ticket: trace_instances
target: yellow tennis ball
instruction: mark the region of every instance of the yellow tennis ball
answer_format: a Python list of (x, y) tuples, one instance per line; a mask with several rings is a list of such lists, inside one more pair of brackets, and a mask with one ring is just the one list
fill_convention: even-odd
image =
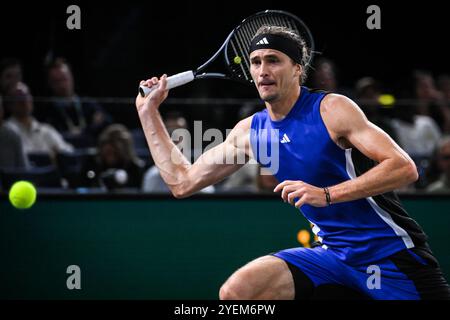
[(26, 181), (19, 181), (14, 183), (9, 192), (9, 200), (13, 206), (19, 209), (26, 209), (31, 207), (35, 202), (37, 193), (35, 187), (30, 182)]
[(235, 64), (240, 64), (241, 62), (241, 58), (239, 56), (235, 56), (233, 61), (234, 61)]
[(380, 104), (384, 107), (392, 107), (395, 103), (396, 101), (394, 96), (389, 94), (381, 94), (378, 100)]

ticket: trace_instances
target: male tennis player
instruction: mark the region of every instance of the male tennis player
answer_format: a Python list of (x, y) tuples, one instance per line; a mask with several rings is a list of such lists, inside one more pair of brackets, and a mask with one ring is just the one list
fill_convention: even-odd
[(351, 100), (341, 95), (314, 91), (302, 86), (305, 76), (306, 49), (304, 41), (292, 31), (278, 27), (262, 27), (253, 38), (250, 48), (251, 73), (260, 96), (265, 101), (266, 109), (239, 122), (223, 143), (205, 153), (192, 165), (176, 147), (166, 131), (158, 109), (167, 96), (166, 76), (142, 81), (141, 85), (159, 87), (145, 98), (138, 95), (135, 103), (152, 156), (165, 182), (177, 198), (186, 197), (205, 187), (216, 183), (240, 168), (242, 164), (231, 164), (222, 160), (244, 156), (261, 162), (259, 149), (274, 147), (266, 130), (278, 132), (278, 169), (273, 173), (280, 183), (273, 191), (280, 192), (282, 199), (298, 208), (314, 226), (313, 230), (321, 242), (315, 248), (293, 248), (258, 258), (238, 270), (225, 282), (219, 293), (221, 299), (310, 299), (322, 288), (340, 287), (372, 299), (450, 299), (450, 291), (439, 267), (426, 242), (426, 236), (418, 224), (409, 217), (392, 190), (414, 182), (419, 176), (412, 160), (387, 134), (367, 120), (360, 108)]

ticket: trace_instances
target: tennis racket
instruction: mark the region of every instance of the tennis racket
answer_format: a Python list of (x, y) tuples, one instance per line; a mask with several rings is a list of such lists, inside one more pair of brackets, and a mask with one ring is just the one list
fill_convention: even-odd
[[(217, 52), (208, 60), (195, 70), (191, 70), (176, 74), (167, 78), (167, 89), (171, 89), (185, 84), (197, 79), (213, 78), (224, 79), (229, 79), (253, 85), (253, 81), (250, 72), (250, 63), (248, 55), (248, 51), (252, 40), (258, 29), (263, 26), (279, 26), (291, 29), (303, 38), (308, 48), (309, 58), (306, 66), (309, 66), (314, 52), (314, 41), (311, 32), (303, 21), (291, 13), (275, 10), (266, 10), (255, 14), (243, 20), (228, 36)], [(222, 54), (226, 67), (224, 73), (210, 72), (205, 72), (206, 68)], [(156, 88), (155, 87), (149, 88), (144, 86), (139, 86), (139, 92), (143, 98)]]

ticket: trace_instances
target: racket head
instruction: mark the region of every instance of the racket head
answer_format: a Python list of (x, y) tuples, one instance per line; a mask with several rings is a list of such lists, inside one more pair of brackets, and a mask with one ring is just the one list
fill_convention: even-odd
[(266, 10), (257, 13), (243, 20), (240, 25), (235, 28), (229, 35), (225, 43), (224, 49), (225, 60), (231, 79), (251, 85), (254, 83), (250, 73), (250, 62), (248, 53), (252, 39), (260, 27), (265, 26), (276, 26), (285, 27), (297, 33), (305, 42), (307, 48), (308, 58), (305, 65), (306, 69), (311, 66), (315, 46), (313, 37), (311, 32), (305, 23), (299, 18), (291, 13), (279, 10)]

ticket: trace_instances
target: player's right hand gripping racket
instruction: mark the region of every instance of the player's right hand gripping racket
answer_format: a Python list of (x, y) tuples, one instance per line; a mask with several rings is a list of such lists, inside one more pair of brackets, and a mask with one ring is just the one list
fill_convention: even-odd
[[(183, 85), (196, 79), (211, 78), (215, 78), (235, 80), (252, 85), (253, 81), (250, 72), (250, 63), (248, 55), (248, 51), (252, 40), (258, 29), (263, 26), (280, 26), (288, 28), (294, 31), (302, 37), (306, 43), (309, 51), (309, 59), (307, 66), (310, 64), (314, 51), (314, 41), (311, 33), (307, 26), (296, 16), (288, 12), (272, 10), (266, 10), (255, 14), (243, 20), (228, 36), (225, 41), (216, 53), (207, 61), (195, 70), (191, 70), (176, 74), (167, 78), (167, 89), (171, 89)], [(225, 63), (227, 68), (225, 73), (204, 72), (207, 67), (221, 55), (223, 54)], [(143, 98), (156, 88), (155, 87), (149, 88), (145, 86), (139, 86), (139, 92)]]

